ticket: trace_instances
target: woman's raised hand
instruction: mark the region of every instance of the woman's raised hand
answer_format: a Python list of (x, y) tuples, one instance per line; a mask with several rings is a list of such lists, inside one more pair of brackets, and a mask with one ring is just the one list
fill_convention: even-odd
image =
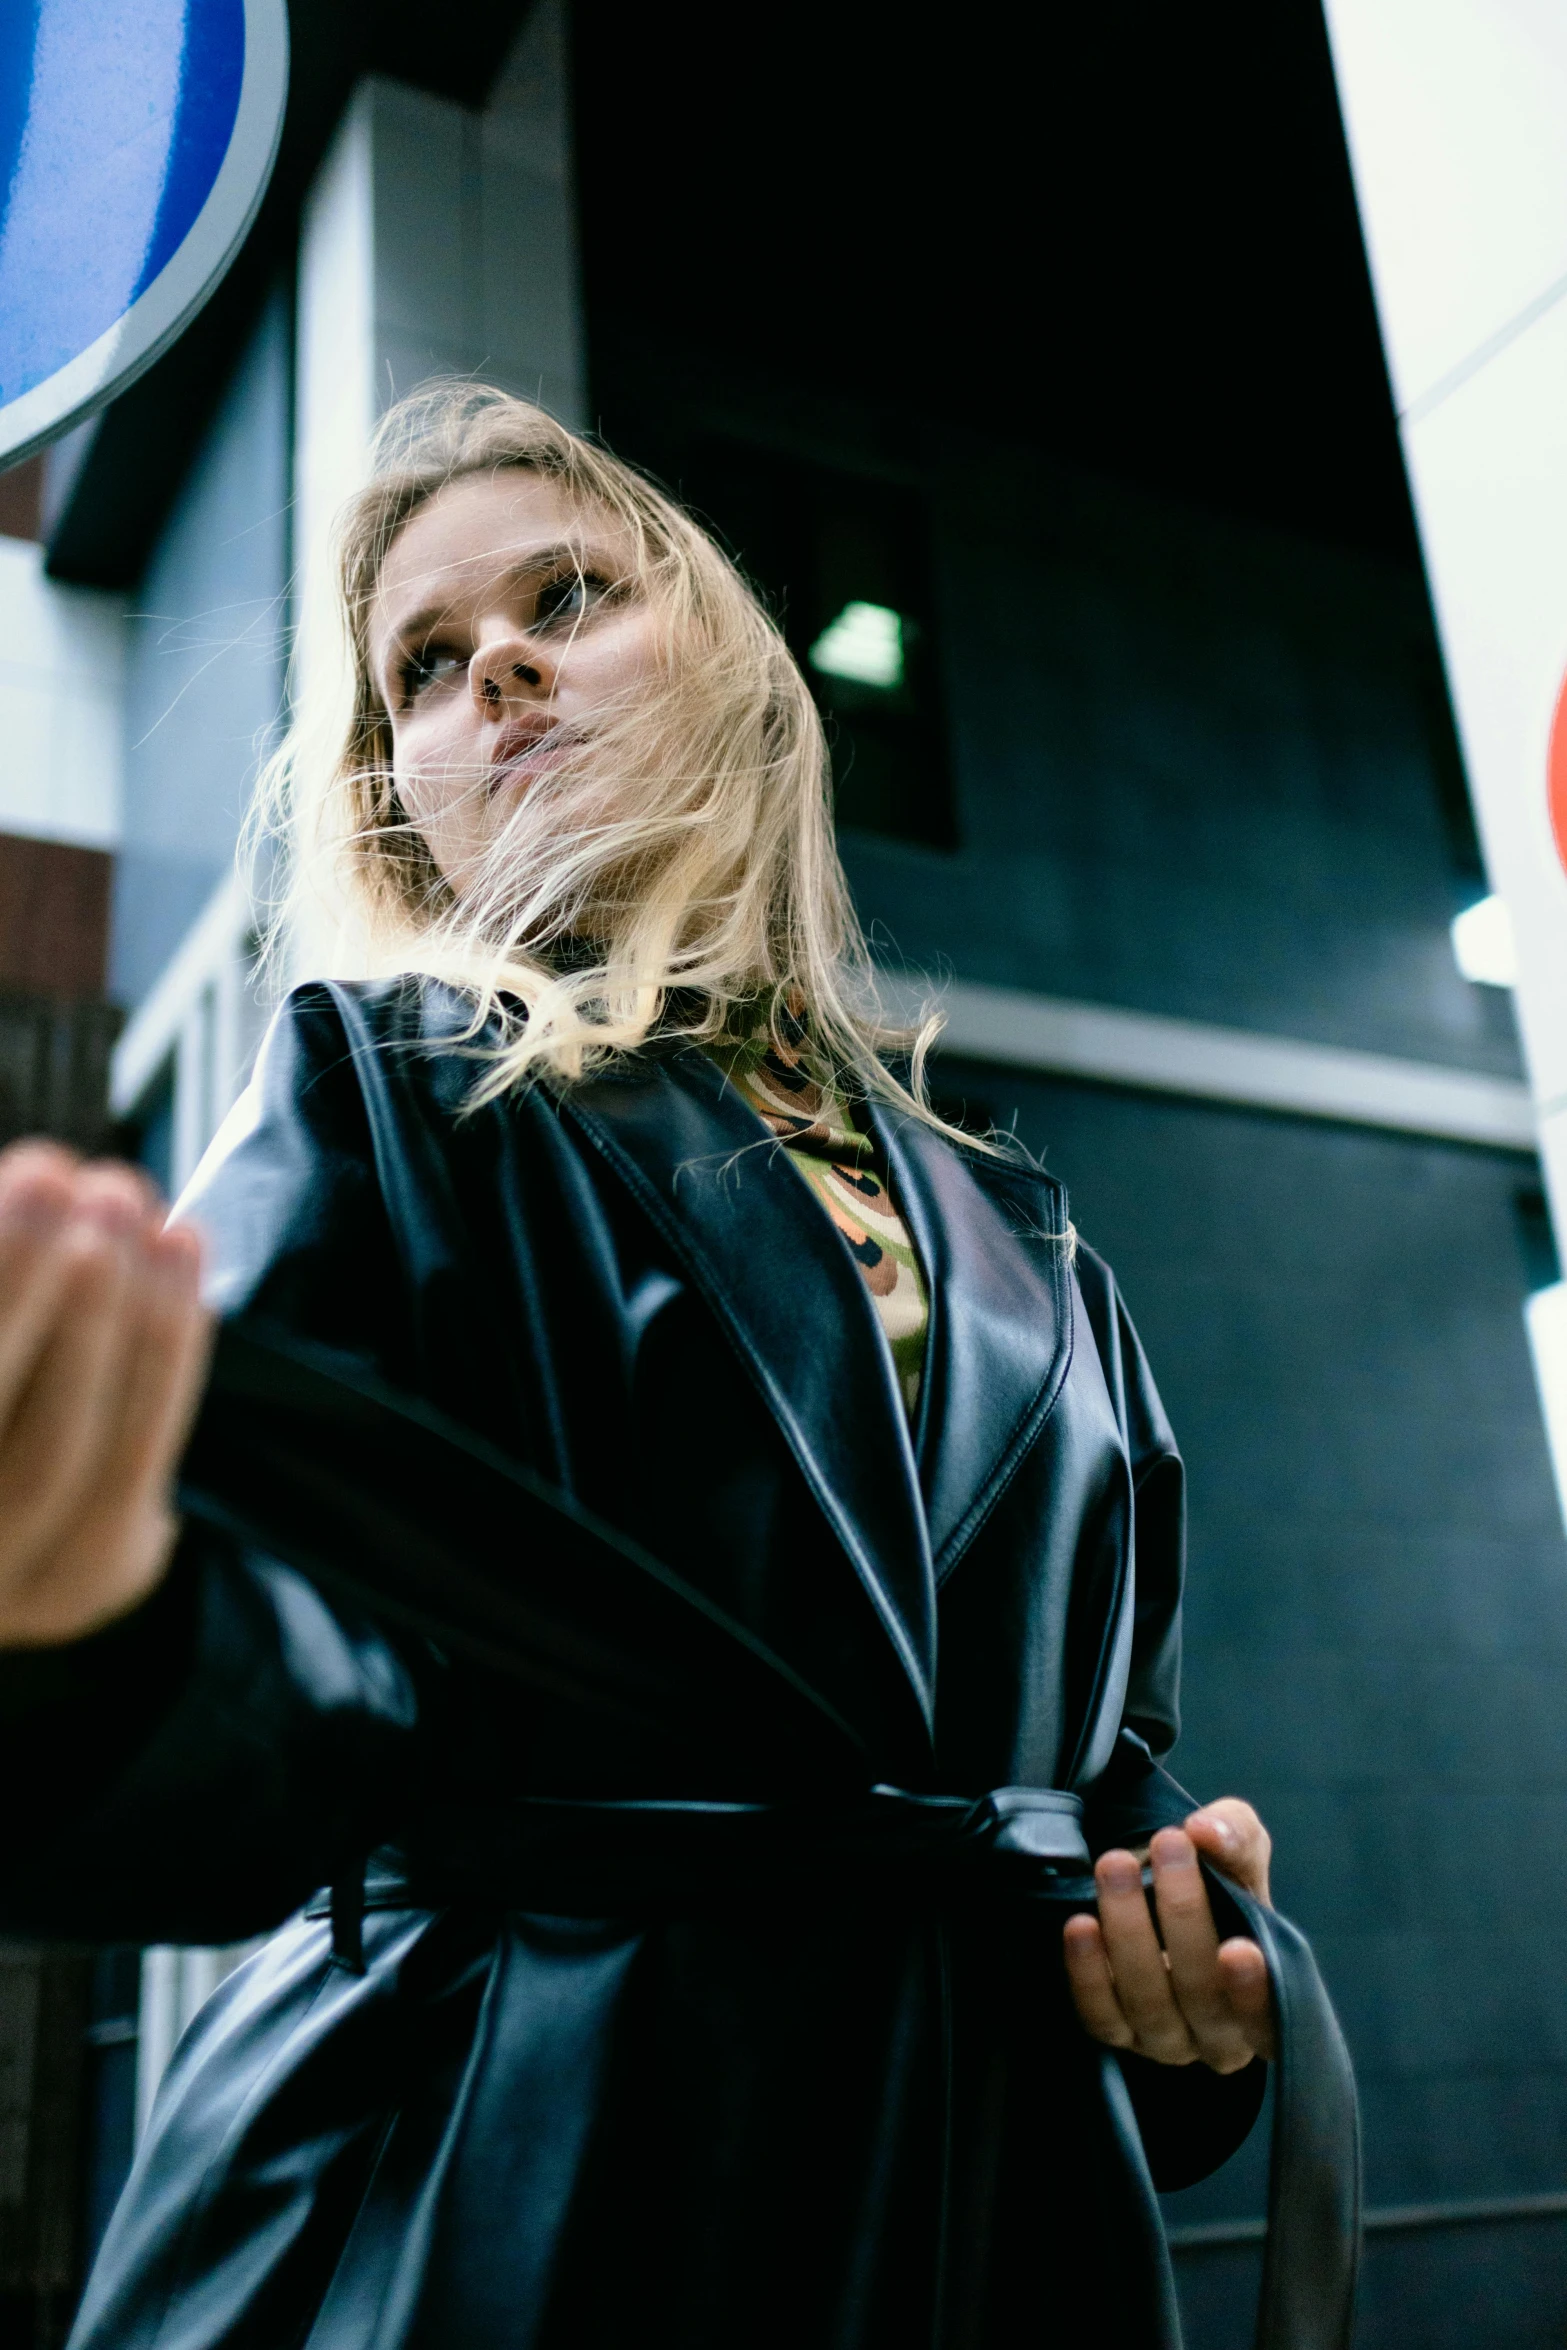
[(164, 1206), (147, 1178), (126, 1165), (81, 1162), (53, 1144), (27, 1141), (0, 1152), (0, 1647), (34, 1647), (69, 1642), (127, 1612), (156, 1588), (175, 1543), (172, 1480), (204, 1376), (212, 1322), (199, 1297), (200, 1244), (189, 1228), (164, 1228)]
[(1182, 1829), (1161, 1829), (1148, 1847), (1160, 1932), (1154, 1930), (1136, 1856), (1127, 1850), (1105, 1852), (1095, 1866), (1099, 1916), (1074, 1916), (1064, 1930), (1065, 1963), (1079, 2017), (1092, 2036), (1108, 2045), (1176, 2066), (1201, 2060), (1221, 2074), (1236, 2071), (1256, 2057), (1275, 2054), (1272, 2006), (1265, 1960), (1256, 1943), (1239, 1937), (1220, 1943), (1199, 1866), (1199, 1853), (1256, 1899), (1268, 1903), (1271, 1840), (1251, 1805), (1226, 1797), (1189, 1816)]

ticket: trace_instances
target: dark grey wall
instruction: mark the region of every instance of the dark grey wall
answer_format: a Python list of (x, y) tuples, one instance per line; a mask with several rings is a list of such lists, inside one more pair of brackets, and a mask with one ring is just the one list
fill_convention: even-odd
[(131, 604), (127, 635), (124, 835), (117, 866), (111, 931), (110, 992), (127, 1008), (139, 1002), (231, 865), (241, 818), (258, 760), (281, 709), (289, 566), (291, 309), (281, 289), (266, 308), (207, 432)]
[[(1175, 1767), (1200, 1794), (1247, 1793), (1276, 1831), (1279, 1898), (1313, 1935), (1355, 2051), (1365, 2104), (1368, 2200), (1379, 2207), (1567, 2189), (1567, 2054), (1553, 1888), (1567, 1876), (1567, 1556), (1526, 1349), (1517, 1197), (1538, 1179), (1529, 1159), (938, 1062), (936, 1083), (1018, 1130), (1068, 1184), (1079, 1228), (1117, 1267), (1191, 1467), (1186, 1727)], [(1508, 999), (1458, 978), (1446, 929), (1456, 905), (1479, 894), (1445, 790), (1433, 646), (1417, 581), (1388, 570), (1042, 470), (985, 488), (954, 472), (937, 481), (938, 561), (964, 843), (953, 857), (859, 835), (845, 844), (863, 912), (904, 955), (973, 978), (1502, 1072), (1518, 1067)], [(1359, 2350), (1556, 2346), (1567, 2301), (1567, 2220), (1374, 2237), (1367, 2261)], [(1237, 2350), (1249, 2341), (1259, 2260), (1245, 2250), (1180, 2257), (1190, 2350)], [(1223, 2175), (1171, 2203), (1176, 2220), (1242, 2218), (1263, 2208), (1263, 2132)]]
[(1509, 1006), (1457, 976), (1446, 925), (1485, 885), (1454, 865), (1450, 802), (1463, 788), (1450, 766), (1439, 668), (1420, 582), (1391, 566), (1223, 520), (1015, 456), (983, 452), (932, 463), (936, 570), (962, 844), (955, 857), (858, 835), (845, 844), (863, 909), (913, 962), (949, 958), (965, 977), (1508, 1073), (1518, 1068)]
[[(1567, 1558), (1523, 1335), (1513, 1195), (1533, 1175), (1529, 1160), (945, 1064), (941, 1081), (1009, 1118), (1069, 1186), (1078, 1228), (1116, 1267), (1186, 1455), (1191, 1485), (1185, 1722), (1174, 1766), (1200, 1796), (1241, 1791), (1257, 1802), (1278, 1840), (1277, 1897), (1312, 1935), (1356, 2057), (1364, 2108), (1368, 2201), (1379, 2207), (1560, 2189), (1567, 2180), (1567, 2056), (1553, 1887), (1567, 1879)], [(1474, 2344), (1557, 2345), (1567, 2297), (1567, 2222), (1372, 2239), (1359, 2337), (1363, 2350), (1471, 2350)], [(1180, 2260), (1191, 2350), (1243, 2350), (1257, 2271), (1255, 2255), (1202, 2253)], [(1174, 2220), (1233, 2218), (1262, 2209), (1262, 2132), (1225, 2174), (1169, 2202)]]

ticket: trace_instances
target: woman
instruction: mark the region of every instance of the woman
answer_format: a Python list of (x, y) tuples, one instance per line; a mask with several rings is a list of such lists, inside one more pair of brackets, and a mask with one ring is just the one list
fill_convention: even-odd
[[(467, 389), (394, 413), (340, 545), (354, 699), (330, 757), (301, 737), (285, 761), (296, 907), (331, 914), (348, 978), (297, 986), (272, 1027), (254, 1080), (168, 1228), (138, 1176), (27, 1145), (0, 1165), (0, 1698), (36, 1810), (8, 1826), (5, 1923), (62, 1935), (218, 1942), (288, 1924), (217, 1993), (178, 2053), (79, 2319), (77, 2345), (725, 2345), (1001, 2345), (1081, 2322), (1115, 2343), (1169, 2338), (1137, 2124), (1158, 2184), (1195, 2179), (1238, 2145), (1256, 2114), (1272, 2024), (1261, 1952), (1216, 1932), (1198, 1853), (1265, 1898), (1267, 1839), (1246, 1805), (1192, 1806), (1153, 1760), (1175, 1737), (1181, 1537), (1180, 1462), (1111, 1276), (1072, 1236), (1059, 1187), (1014, 1151), (954, 1134), (896, 1071), (830, 837), (824, 749), (811, 699), (773, 624), (711, 540), (638, 475), (511, 398)], [(268, 1323), (434, 1406), (642, 1545), (833, 1724), (826, 1747), (769, 1735), (720, 1756), (696, 1719), (621, 1720), (503, 1679), (334, 1601), (278, 1561), (174, 1512), (172, 1482), (206, 1360), (199, 1252), (214, 1308)], [(592, 1898), (564, 1900), (538, 1876), (530, 1825), (546, 1815), (571, 1852), (607, 1817), (647, 1862), (636, 1901), (610, 1868)], [(1074, 1865), (1083, 1821), (1096, 1861), (1098, 1917), (1004, 1892)], [(968, 1874), (930, 1857), (956, 1819)], [(1156, 1936), (1136, 1849), (1150, 1843)]]

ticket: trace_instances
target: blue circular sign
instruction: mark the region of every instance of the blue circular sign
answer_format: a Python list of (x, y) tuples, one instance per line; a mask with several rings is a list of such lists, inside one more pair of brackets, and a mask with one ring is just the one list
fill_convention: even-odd
[(273, 166), (286, 103), (288, 50), (285, 0), (0, 0), (0, 464), (14, 463), (116, 395), (172, 341), (218, 283), (251, 224)]

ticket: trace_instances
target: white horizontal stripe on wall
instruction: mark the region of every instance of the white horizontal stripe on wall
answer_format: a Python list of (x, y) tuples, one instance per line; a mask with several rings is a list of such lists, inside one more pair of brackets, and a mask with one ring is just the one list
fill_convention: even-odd
[(1536, 1144), (1535, 1114), (1528, 1090), (1522, 1083), (1444, 1066), (957, 980), (923, 993), (917, 979), (888, 980), (887, 993), (899, 1010), (913, 1016), (925, 1000), (939, 1000), (947, 1019), (938, 1050), (999, 1064), (1151, 1091), (1502, 1148), (1533, 1151)]

